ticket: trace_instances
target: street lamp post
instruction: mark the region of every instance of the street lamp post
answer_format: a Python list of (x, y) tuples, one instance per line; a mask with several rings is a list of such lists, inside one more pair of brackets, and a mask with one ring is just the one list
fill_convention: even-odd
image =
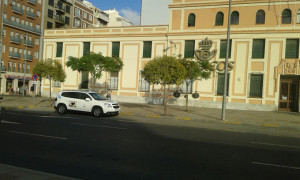
[(26, 41), (24, 36), (24, 41), (26, 49), (25, 52), (26, 50), (25, 57), (24, 59), (24, 53), (23, 56), (23, 60), (25, 61), (24, 70), (23, 85), (23, 95), (25, 98), (25, 91), (26, 93), (25, 86), (25, 79), (26, 67), (27, 63), (26, 65), (27, 59), (27, 50), (28, 36), (28, 31), (26, 35)]
[(227, 92), (227, 88), (228, 72), (228, 61), (229, 53), (230, 37), (230, 32), (231, 16), (231, 0), (229, 0), (229, 6), (228, 15), (228, 19), (227, 36), (227, 43), (226, 52), (225, 65), (224, 69), (225, 71), (224, 77), (225, 75), (224, 82), (224, 91), (222, 105), (222, 115), (221, 119), (224, 120), (225, 120), (226, 103)]

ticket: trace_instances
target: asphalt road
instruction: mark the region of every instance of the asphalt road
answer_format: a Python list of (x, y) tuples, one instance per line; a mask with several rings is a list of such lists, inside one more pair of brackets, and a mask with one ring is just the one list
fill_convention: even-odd
[(244, 133), (179, 126), (153, 124), (149, 123), (137, 123), (121, 116), (97, 118), (84, 114), (69, 114), (62, 116), (55, 114), (42, 114), (30, 112), (7, 111), (0, 125), (0, 163), (72, 177), (86, 179), (186, 179), (300, 179), (300, 139), (249, 133)]

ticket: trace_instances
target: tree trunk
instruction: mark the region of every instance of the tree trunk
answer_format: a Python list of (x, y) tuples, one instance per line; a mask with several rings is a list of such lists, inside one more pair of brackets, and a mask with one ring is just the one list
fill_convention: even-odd
[(188, 88), (189, 84), (190, 83), (186, 82), (186, 111), (188, 111)]
[(167, 114), (167, 109), (166, 96), (166, 85), (165, 84), (163, 85), (164, 91), (164, 97), (163, 101), (164, 107), (164, 116), (168, 115)]
[(51, 100), (51, 91), (52, 82), (51, 78), (49, 79), (50, 83), (49, 94), (50, 96), (49, 96)]

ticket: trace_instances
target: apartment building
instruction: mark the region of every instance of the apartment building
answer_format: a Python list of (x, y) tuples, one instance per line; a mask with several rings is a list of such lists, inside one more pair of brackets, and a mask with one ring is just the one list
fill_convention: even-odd
[(13, 89), (14, 91), (19, 88), (22, 93), (24, 74), (26, 79), (25, 84), (27, 90), (31, 85), (32, 69), (35, 63), (39, 62), (40, 54), (39, 52), (40, 48), (40, 41), (42, 29), (42, 14), (43, 0), (2, 0), (1, 3), (3, 14), (3, 20), (2, 24), (3, 29), (2, 44), (3, 45), (1, 57), (1, 86), (0, 93), (8, 93)]
[(74, 7), (74, 14), (73, 27), (78, 28), (82, 28), (93, 27), (94, 21), (94, 14), (93, 10), (89, 8), (89, 7), (85, 5), (83, 0), (75, 0)]
[(44, 10), (44, 19), (45, 17), (44, 23), (43, 25), (44, 29), (61, 28), (73, 27), (73, 20), (74, 4), (73, 0), (45, 0), (45, 3), (47, 3)]

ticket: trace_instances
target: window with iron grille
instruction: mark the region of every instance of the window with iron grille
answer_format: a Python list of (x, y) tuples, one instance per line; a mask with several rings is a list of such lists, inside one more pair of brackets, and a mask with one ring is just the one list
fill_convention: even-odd
[(291, 10), (287, 9), (285, 9), (282, 13), (282, 24), (291, 24), (291, 18), (292, 20), (291, 15)]
[[(218, 73), (217, 89), (217, 93), (215, 94), (219, 95), (223, 95), (224, 93), (224, 87), (225, 77), (225, 73)], [(227, 85), (227, 89), (226, 87), (227, 92), (226, 94), (228, 97), (229, 91), (229, 81), (230, 77), (228, 72)]]
[(184, 80), (184, 82), (180, 85), (180, 89), (182, 93), (186, 93), (187, 92), (186, 83), (188, 82), (189, 83), (188, 86), (188, 94), (192, 94), (193, 87), (193, 83), (192, 80)]
[(259, 10), (258, 12), (257, 10), (256, 17), (256, 24), (265, 24), (265, 12), (263, 10)]
[(263, 74), (250, 74), (250, 88), (249, 97), (251, 97), (262, 98), (263, 88)]
[(140, 71), (139, 80), (139, 91), (142, 92), (149, 92), (150, 90), (150, 85), (146, 79), (145, 78), (143, 74), (143, 71)]
[(118, 90), (118, 72), (110, 72), (109, 85), (109, 89), (114, 90)]

